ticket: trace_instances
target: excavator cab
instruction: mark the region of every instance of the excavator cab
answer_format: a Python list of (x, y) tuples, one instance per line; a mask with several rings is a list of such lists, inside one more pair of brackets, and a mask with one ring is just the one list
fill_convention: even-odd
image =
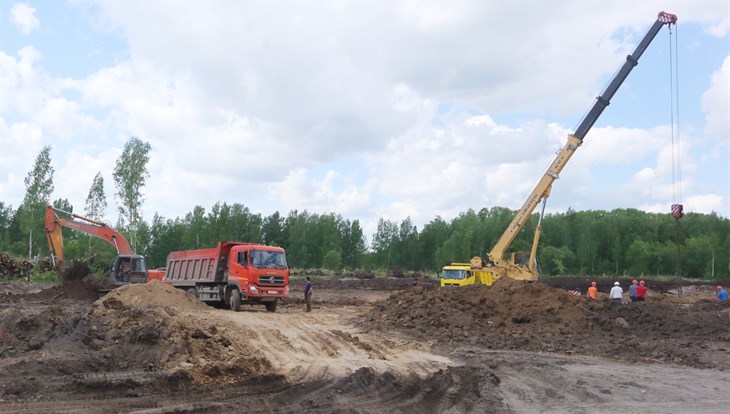
[(139, 255), (118, 255), (113, 262), (110, 274), (110, 281), (111, 285), (116, 286), (132, 283), (143, 283), (147, 282), (148, 278), (147, 270), (145, 266), (144, 257)]

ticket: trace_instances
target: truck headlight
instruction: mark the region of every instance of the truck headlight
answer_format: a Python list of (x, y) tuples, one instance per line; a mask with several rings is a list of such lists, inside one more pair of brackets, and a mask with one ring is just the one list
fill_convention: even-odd
[(250, 291), (253, 293), (258, 293), (258, 289), (254, 286), (249, 286)]

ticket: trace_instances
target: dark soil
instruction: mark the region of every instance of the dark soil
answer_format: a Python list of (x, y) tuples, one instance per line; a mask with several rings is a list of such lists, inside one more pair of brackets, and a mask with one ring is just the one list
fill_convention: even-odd
[(713, 359), (712, 352), (726, 352), (730, 338), (730, 304), (703, 300), (690, 304), (650, 302), (631, 304), (613, 304), (606, 301), (591, 301), (582, 296), (571, 295), (566, 290), (551, 287), (541, 283), (527, 283), (507, 279), (496, 282), (491, 288), (481, 285), (439, 289), (418, 288), (403, 291), (376, 305), (359, 323), (367, 330), (392, 330), (401, 331), (420, 339), (434, 340), (441, 344), (460, 343), (495, 349), (569, 353), (614, 357), (622, 360), (651, 362), (656, 361), (677, 363), (697, 367), (730, 367), (730, 362)]
[[(45, 288), (17, 284), (1, 286), (0, 305), (0, 407), (2, 412), (230, 412), (246, 407), (249, 412), (376, 413), (466, 412), (511, 413), (498, 391), (503, 368), (483, 357), (480, 364), (450, 367), (425, 378), (401, 378), (363, 368), (341, 378), (294, 384), (279, 376), (269, 374), (271, 362), (264, 357), (267, 350), (250, 347), (246, 339), (256, 334), (217, 320), (210, 312), (217, 312), (184, 293), (158, 282), (121, 287), (100, 298), (97, 283), (86, 277), (71, 277), (63, 284)], [(612, 304), (569, 294), (567, 290), (584, 290), (590, 279), (543, 279), (534, 284), (502, 279), (493, 286), (439, 287), (436, 279), (421, 276), (413, 287), (414, 278), (389, 278), (314, 279), (315, 292), (330, 291), (328, 298), (346, 292), (341, 299), (316, 303), (321, 306), (368, 306), (356, 324), (365, 331), (404, 334), (433, 345), (447, 355), (458, 348), (465, 359), (474, 352), (497, 350), (537, 351), (576, 356), (582, 354), (646, 363), (673, 363), (697, 368), (730, 369), (730, 305), (711, 300), (711, 286), (705, 286), (707, 298), (685, 303), (675, 302), (674, 285), (646, 280), (653, 295), (648, 302), (637, 304)], [(392, 292), (390, 297), (372, 306), (351, 293), (358, 290)], [(293, 281), (290, 301), (299, 301), (301, 280)], [(604, 296), (613, 281), (602, 281), (598, 286)], [(82, 275), (81, 266), (73, 274)]]

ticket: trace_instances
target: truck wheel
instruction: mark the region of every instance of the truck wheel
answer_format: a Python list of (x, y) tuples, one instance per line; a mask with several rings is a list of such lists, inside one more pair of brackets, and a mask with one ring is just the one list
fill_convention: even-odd
[(272, 302), (267, 302), (265, 303), (266, 309), (269, 312), (275, 312), (277, 307), (277, 302), (276, 300)]
[(195, 287), (191, 287), (187, 289), (186, 292), (191, 295), (197, 299), (198, 298), (197, 294), (197, 290)]
[(241, 297), (240, 293), (237, 289), (233, 289), (231, 292), (229, 302), (230, 308), (231, 310), (236, 312), (240, 311), (241, 303)]

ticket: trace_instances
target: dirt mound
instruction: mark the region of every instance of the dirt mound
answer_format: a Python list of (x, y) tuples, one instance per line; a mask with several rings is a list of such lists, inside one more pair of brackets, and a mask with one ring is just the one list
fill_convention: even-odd
[(196, 310), (209, 310), (208, 306), (185, 292), (156, 280), (149, 281), (151, 282), (140, 284), (129, 284), (115, 289), (98, 301), (94, 306), (105, 308), (129, 308), (168, 305), (183, 310), (195, 311)]
[(523, 332), (568, 335), (583, 331), (588, 327), (590, 308), (599, 305), (571, 295), (564, 291), (543, 285), (511, 280), (500, 280), (491, 287), (475, 285), (456, 288), (430, 289), (419, 287), (400, 293), (377, 305), (367, 314), (366, 323), (368, 327), (381, 329), (398, 328), (417, 335), (424, 333), (423, 329), (427, 328), (429, 333), (438, 332), (440, 339), (448, 341), (457, 340), (472, 340), (476, 337), (487, 336), (496, 332), (518, 334)]
[[(213, 385), (235, 382), (269, 371), (270, 363), (260, 351), (248, 343), (252, 334), (210, 316), (212, 309), (183, 292), (156, 281), (147, 284), (129, 285), (118, 288), (96, 302), (70, 301), (50, 305), (47, 300), (38, 300), (46, 291), (37, 294), (32, 306), (4, 306), (0, 311), (0, 378), (25, 377), (12, 391), (0, 391), (0, 398), (21, 398), (39, 388), (38, 382), (32, 379), (68, 375), (74, 375), (73, 387), (64, 391), (81, 393), (109, 388), (110, 392), (121, 384), (108, 379), (119, 378), (125, 388), (138, 389), (145, 392), (162, 387), (178, 387), (182, 384)], [(114, 376), (107, 378), (104, 372), (115, 372)]]
[(67, 267), (63, 269), (59, 272), (59, 276), (62, 283), (78, 281), (92, 274), (88, 264), (84, 262), (80, 261), (74, 261), (72, 265)]
[[(668, 361), (701, 367), (715, 366), (710, 354), (712, 350), (723, 351), (730, 340), (730, 305), (709, 301), (701, 301), (691, 304), (680, 304), (663, 302), (635, 304), (615, 304), (573, 296), (566, 291), (538, 283), (530, 283), (504, 279), (497, 282), (491, 287), (480, 285), (438, 289), (415, 288), (398, 293), (375, 305), (360, 321), (360, 326), (369, 330), (398, 330), (421, 339), (434, 340), (442, 344), (458, 342), (500, 349), (574, 353), (612, 356), (632, 361)], [(707, 343), (708, 356), (690, 351), (699, 337)]]
[(258, 373), (270, 365), (259, 351), (247, 344), (246, 335), (219, 321), (214, 321), (204, 318), (212, 309), (183, 291), (157, 281), (147, 283), (122, 286), (95, 302), (89, 317), (100, 331), (93, 333), (96, 338), (90, 345), (102, 351), (117, 352), (122, 347), (122, 362), (140, 367), (154, 366), (160, 370), (183, 369), (191, 372), (198, 382), (212, 381), (214, 376), (216, 382), (227, 382)]

